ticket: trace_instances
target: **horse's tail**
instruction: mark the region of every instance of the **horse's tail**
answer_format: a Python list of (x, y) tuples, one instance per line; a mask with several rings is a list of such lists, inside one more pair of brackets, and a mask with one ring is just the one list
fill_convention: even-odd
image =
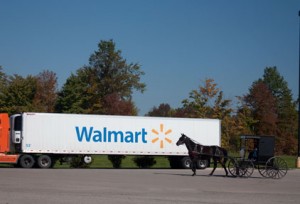
[(228, 153), (226, 149), (223, 149), (224, 158), (223, 162), (224, 160), (224, 164), (225, 166), (228, 159)]

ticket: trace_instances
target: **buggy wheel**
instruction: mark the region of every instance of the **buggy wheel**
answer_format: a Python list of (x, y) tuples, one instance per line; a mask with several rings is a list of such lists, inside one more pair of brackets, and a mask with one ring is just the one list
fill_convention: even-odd
[(239, 173), (240, 177), (244, 177), (246, 178), (250, 177), (253, 173), (254, 169), (254, 165), (252, 161), (250, 160), (243, 160), (239, 162)]
[(263, 165), (258, 165), (258, 170), (261, 175), (262, 176), (266, 178), (270, 178), (269, 177), (267, 170), (267, 166)]
[(239, 175), (238, 169), (238, 164), (236, 160), (237, 159), (231, 158), (230, 159), (228, 165), (228, 170), (230, 174), (234, 177), (240, 176)]
[(283, 177), (287, 174), (288, 167), (286, 161), (279, 157), (273, 157), (269, 159), (266, 164), (267, 173), (269, 177), (275, 179), (279, 179)]

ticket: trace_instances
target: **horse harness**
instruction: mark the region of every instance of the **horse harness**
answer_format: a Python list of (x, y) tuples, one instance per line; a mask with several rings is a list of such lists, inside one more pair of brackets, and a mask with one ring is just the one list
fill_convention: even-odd
[(193, 150), (192, 151), (193, 156), (202, 155), (209, 156), (213, 156), (217, 157), (224, 156), (224, 155), (220, 148), (219, 148), (215, 146), (207, 146), (196, 144)]

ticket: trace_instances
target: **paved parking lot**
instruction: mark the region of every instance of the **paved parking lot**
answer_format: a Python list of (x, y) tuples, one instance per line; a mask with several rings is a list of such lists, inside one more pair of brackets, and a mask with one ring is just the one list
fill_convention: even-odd
[(151, 169), (41, 169), (24, 169), (0, 168), (0, 204), (17, 204), (21, 203), (25, 204), (40, 203), (44, 204), (63, 203), (81, 204), (97, 203), (114, 204), (118, 203), (131, 204), (138, 204), (193, 203), (231, 203), (260, 204), (267, 203), (269, 204), (282, 203), (286, 204), (291, 203), (295, 204), (300, 202), (300, 170), (290, 170), (283, 179), (276, 180), (262, 178), (256, 171), (251, 178), (245, 179), (229, 177), (223, 177), (224, 173), (222, 169), (217, 169), (214, 176), (208, 176), (210, 169), (199, 171), (196, 177), (191, 177), (191, 170)]

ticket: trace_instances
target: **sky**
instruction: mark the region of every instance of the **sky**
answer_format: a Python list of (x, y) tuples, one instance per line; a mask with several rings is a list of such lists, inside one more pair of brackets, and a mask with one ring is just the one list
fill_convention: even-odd
[(191, 91), (197, 89), (209, 78), (213, 79), (224, 93), (225, 98), (235, 100), (235, 97), (247, 94), (253, 82), (262, 77), (266, 67), (276, 66), (279, 72), (283, 76), (292, 92), (295, 100), (298, 96), (299, 78), (299, 20), (300, 0), (122, 0), (27, 0), (0, 0), (0, 65), (8, 75), (18, 74), (25, 77), (29, 75), (36, 75), (44, 70), (50, 70), (56, 73), (58, 78), (58, 89), (62, 87), (68, 77), (78, 69), (88, 64), (88, 59), (98, 48), (98, 43), (102, 40), (113, 40), (124, 59), (129, 63), (138, 63), (145, 73), (140, 80), (147, 85), (145, 93), (134, 92), (133, 99), (139, 111), (139, 115), (143, 115), (159, 104), (164, 103), (170, 104), (172, 108), (182, 107), (182, 100), (187, 99)]

